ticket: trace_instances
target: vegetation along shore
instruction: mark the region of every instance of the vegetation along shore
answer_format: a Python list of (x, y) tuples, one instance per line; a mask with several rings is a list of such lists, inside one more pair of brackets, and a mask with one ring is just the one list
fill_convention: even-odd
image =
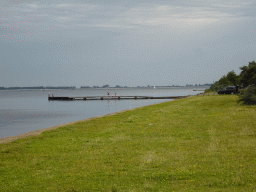
[(238, 98), (236, 95), (204, 95), (139, 108), (110, 116), (101, 117), (79, 122), (61, 127), (57, 129), (45, 131), (39, 135), (28, 137), (0, 145), (0, 191), (254, 191), (256, 187), (256, 153), (255, 149), (256, 105), (246, 106), (237, 102)]

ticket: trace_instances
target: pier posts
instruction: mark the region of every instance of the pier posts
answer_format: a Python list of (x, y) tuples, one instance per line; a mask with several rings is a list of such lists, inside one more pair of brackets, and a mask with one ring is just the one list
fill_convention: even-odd
[(189, 97), (187, 96), (170, 96), (160, 97), (142, 96), (119, 96), (115, 97), (103, 96), (94, 96), (72, 97), (54, 97), (54, 95), (48, 94), (48, 100), (115, 100), (132, 99), (136, 100), (143, 99), (179, 99)]

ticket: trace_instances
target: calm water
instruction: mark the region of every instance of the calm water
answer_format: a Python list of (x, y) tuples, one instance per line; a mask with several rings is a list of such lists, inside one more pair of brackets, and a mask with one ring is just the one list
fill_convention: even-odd
[[(48, 95), (49, 91), (43, 91), (0, 91), (0, 138), (16, 135), (65, 123), (97, 116), (108, 114), (126, 109), (134, 108), (162, 102), (169, 100), (158, 100), (160, 99), (152, 100), (109, 100), (83, 101), (48, 101)], [(106, 96), (108, 91), (112, 95), (116, 94), (121, 95), (156, 96), (175, 96), (194, 95), (203, 91), (191, 91), (194, 89), (198, 89), (202, 90), (209, 87), (187, 88), (181, 87), (183, 88), (169, 88), (155, 89), (151, 88), (147, 89), (146, 88), (138, 89), (100, 89), (66, 90), (56, 90), (49, 92), (55, 96)]]

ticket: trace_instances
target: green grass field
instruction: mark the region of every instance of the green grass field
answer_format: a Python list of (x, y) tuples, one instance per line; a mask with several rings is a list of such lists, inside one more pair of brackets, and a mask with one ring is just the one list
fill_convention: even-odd
[(90, 120), (82, 122), (45, 132), (40, 135), (22, 139), (9, 143), (0, 145), (0, 191), (107, 191), (127, 191), (131, 192), (150, 191), (256, 191), (256, 106), (244, 106), (236, 103), (237, 95), (214, 95), (212, 96), (198, 96), (144, 107), (110, 116)]

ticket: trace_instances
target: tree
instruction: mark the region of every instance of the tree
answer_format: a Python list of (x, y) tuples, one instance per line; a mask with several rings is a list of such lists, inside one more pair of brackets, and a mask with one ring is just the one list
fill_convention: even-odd
[(219, 80), (212, 84), (211, 85), (209, 89), (206, 89), (205, 94), (206, 92), (217, 91), (226, 87), (229, 86), (235, 85), (236, 81), (235, 81), (237, 77), (235, 73), (231, 71), (231, 72), (228, 73), (226, 77), (226, 75), (222, 76)]
[(220, 85), (229, 86), (227, 85), (232, 85), (232, 84), (227, 77), (227, 75), (226, 77), (225, 75), (221, 77), (218, 82), (219, 82)]
[(256, 62), (254, 61), (250, 62), (249, 62), (248, 66), (243, 66), (239, 68), (241, 69), (240, 76), (240, 83), (244, 86), (242, 87), (246, 87), (253, 84), (256, 84)]
[(229, 72), (228, 73), (226, 77), (229, 82), (233, 84), (231, 85), (237, 86), (238, 84), (238, 77), (235, 73), (234, 70)]
[[(220, 79), (213, 84), (212, 84), (210, 88), (206, 90), (206, 92), (215, 91), (219, 90), (227, 86), (234, 86), (241, 85), (245, 88), (249, 86), (249, 85), (253, 85), (256, 84), (256, 62), (254, 61), (251, 62), (250, 61), (248, 66), (246, 66), (240, 67), (241, 71), (239, 75), (236, 75), (234, 71), (231, 71), (227, 73), (227, 75), (222, 76)], [(250, 94), (254, 92), (249, 89)]]
[(240, 95), (239, 93), (239, 98), (238, 102), (242, 102), (247, 105), (256, 105), (256, 86), (250, 86), (248, 87), (243, 90), (242, 89)]

